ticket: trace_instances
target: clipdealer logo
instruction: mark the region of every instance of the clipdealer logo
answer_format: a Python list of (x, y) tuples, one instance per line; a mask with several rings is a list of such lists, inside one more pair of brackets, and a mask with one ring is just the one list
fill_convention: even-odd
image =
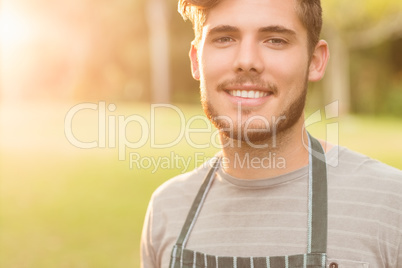
[[(193, 149), (219, 148), (234, 147), (236, 142), (239, 147), (242, 142), (246, 142), (248, 146), (259, 149), (269, 147), (269, 144), (254, 144), (249, 138), (250, 133), (262, 130), (252, 128), (251, 123), (254, 119), (263, 123), (266, 131), (270, 132), (272, 137), (272, 148), (276, 147), (276, 136), (277, 126), (282, 121), (286, 119), (284, 116), (272, 117), (272, 123), (262, 116), (253, 116), (247, 119), (244, 128), (244, 132), (240, 130), (241, 126), (236, 126), (229, 117), (221, 117), (230, 124), (225, 130), (230, 133), (230, 137), (235, 137), (235, 132), (237, 139), (231, 139), (224, 144), (217, 143), (219, 132), (218, 128), (213, 131), (210, 121), (203, 115), (196, 115), (186, 120), (185, 113), (176, 106), (169, 104), (150, 104), (150, 116), (148, 119), (138, 114), (134, 114), (127, 116), (122, 115), (106, 114), (115, 112), (117, 108), (115, 104), (110, 104), (106, 107), (106, 102), (99, 102), (99, 104), (91, 103), (84, 103), (78, 104), (73, 107), (67, 112), (64, 123), (65, 135), (70, 144), (82, 149), (105, 148), (118, 148), (119, 160), (126, 160), (126, 148), (138, 149), (144, 146), (149, 142), (152, 149), (163, 149), (172, 148), (184, 139)], [(173, 111), (177, 116), (180, 121), (179, 133), (172, 141), (165, 143), (157, 143), (156, 140), (157, 109), (161, 112)], [(91, 110), (97, 112), (97, 116), (98, 136), (96, 140), (88, 141), (81, 140), (74, 135), (73, 119), (85, 110)], [(134, 142), (127, 137), (127, 129), (130, 124), (137, 124), (140, 128), (140, 138)], [(191, 134), (211, 134), (209, 141), (203, 144), (200, 144), (192, 140)], [(241, 104), (238, 105), (237, 122), (242, 122)], [(195, 128), (193, 123), (197, 121), (202, 121), (206, 127), (202, 128)]]
[[(112, 103), (107, 105), (102, 101), (98, 103), (81, 103), (74, 106), (66, 113), (64, 124), (65, 137), (71, 145), (83, 149), (106, 148), (117, 148), (119, 161), (125, 161), (128, 154), (129, 156), (130, 168), (147, 169), (164, 168), (178, 168), (187, 170), (192, 161), (197, 166), (208, 158), (197, 155), (186, 157), (175, 154), (163, 157), (141, 155), (139, 152), (127, 152), (129, 148), (133, 150), (148, 146), (152, 149), (164, 149), (173, 148), (183, 140), (194, 149), (204, 149), (212, 147), (219, 149), (229, 146), (234, 146), (235, 138), (224, 145), (217, 143), (219, 130), (213, 130), (211, 122), (203, 115), (196, 115), (186, 120), (184, 112), (176, 106), (169, 104), (150, 104), (150, 114), (147, 118), (139, 114), (123, 115), (116, 114), (117, 106)], [(168, 112), (174, 112), (180, 122), (178, 135), (168, 142), (158, 143), (156, 137), (156, 126), (159, 115)], [(78, 117), (85, 111), (92, 111), (97, 117), (97, 137), (90, 140), (81, 140), (74, 133), (74, 118)], [(277, 124), (286, 119), (282, 117), (277, 118), (273, 117), (270, 123), (259, 115), (258, 118), (249, 118), (245, 124), (244, 139), (252, 148), (267, 148), (269, 144), (261, 145), (254, 144), (248, 140), (247, 132), (257, 131), (247, 127), (252, 120), (263, 120), (267, 130), (273, 133), (272, 148), (276, 147), (276, 136)], [(338, 122), (326, 124), (326, 140), (330, 139), (333, 144), (338, 145)], [(325, 121), (339, 116), (337, 101), (325, 106)], [(305, 119), (305, 127), (324, 121), (322, 111), (318, 110)], [(191, 135), (196, 133), (210, 135), (207, 142), (201, 144), (194, 141)], [(127, 128), (133, 125), (138, 129), (139, 138), (134, 140), (127, 137)], [(284, 159), (271, 155), (261, 164), (272, 163), (278, 158), (275, 165), (285, 165)], [(238, 159), (239, 165), (254, 164), (257, 159)], [(242, 122), (241, 106), (239, 104), (237, 121)], [(200, 128), (194, 127), (194, 122), (202, 122), (204, 127)], [(235, 124), (231, 123), (229, 131), (234, 131)], [(330, 165), (337, 166), (337, 160)], [(317, 157), (324, 160), (324, 156)], [(308, 144), (303, 144), (308, 149)], [(314, 154), (318, 152), (309, 152)]]

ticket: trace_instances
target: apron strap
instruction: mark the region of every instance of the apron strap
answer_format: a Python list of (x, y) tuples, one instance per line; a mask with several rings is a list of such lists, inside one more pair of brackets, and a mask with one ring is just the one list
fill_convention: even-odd
[(216, 172), (220, 165), (220, 157), (218, 158), (214, 157), (210, 162), (211, 167), (204, 180), (190, 209), (185, 222), (182, 229), (177, 241), (176, 246), (179, 248), (184, 248), (187, 242), (192, 229), (199, 214), (205, 199), (213, 180), (215, 172)]
[(324, 151), (319, 141), (313, 137), (308, 132), (310, 146), (309, 147), (309, 157), (311, 173), (309, 177), (311, 181), (309, 181), (309, 222), (308, 224), (309, 228), (308, 253), (325, 253), (327, 249), (327, 237), (328, 213), (327, 190), (327, 177), (325, 155)]

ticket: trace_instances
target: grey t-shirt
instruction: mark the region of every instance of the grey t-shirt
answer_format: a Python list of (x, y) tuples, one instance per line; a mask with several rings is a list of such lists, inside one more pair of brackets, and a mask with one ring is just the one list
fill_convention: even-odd
[[(218, 256), (257, 257), (302, 254), (307, 252), (307, 206), (308, 166), (274, 178), (251, 180), (236, 179), (219, 169), (189, 239), (186, 247), (192, 250)], [(388, 166), (342, 147), (334, 147), (326, 154), (328, 174), (328, 263), (337, 262), (340, 267), (384, 267), (393, 268), (402, 267), (402, 171)], [(194, 198), (210, 166), (204, 165), (192, 171), (176, 177), (166, 182), (155, 191), (151, 199), (145, 220), (141, 244), (142, 267), (148, 268), (159, 267), (168, 267), (171, 251), (176, 241)]]

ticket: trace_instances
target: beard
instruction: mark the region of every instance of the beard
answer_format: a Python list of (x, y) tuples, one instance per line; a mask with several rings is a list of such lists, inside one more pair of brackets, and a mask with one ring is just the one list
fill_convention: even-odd
[[(257, 144), (268, 144), (269, 141), (292, 129), (294, 125), (298, 122), (303, 113), (305, 105), (308, 85), (308, 78), (306, 73), (304, 81), (295, 91), (300, 93), (294, 100), (281, 110), (279, 114), (272, 116), (271, 121), (262, 114), (260, 115), (249, 116), (252, 112), (254, 108), (243, 107), (239, 104), (237, 113), (238, 117), (236, 120), (220, 114), (208, 98), (207, 100), (205, 85), (201, 84), (201, 100), (202, 106), (206, 115), (209, 119), (220, 132), (225, 140), (235, 140), (248, 143)], [(274, 84), (262, 81), (258, 78), (252, 77), (238, 77), (236, 79), (219, 84), (217, 89), (221, 90), (229, 85), (239, 85), (246, 82), (249, 82), (258, 86), (266, 88), (271, 92), (273, 97), (278, 93), (278, 87)], [(248, 118), (243, 122), (240, 118)], [(249, 123), (254, 120), (253, 124)]]

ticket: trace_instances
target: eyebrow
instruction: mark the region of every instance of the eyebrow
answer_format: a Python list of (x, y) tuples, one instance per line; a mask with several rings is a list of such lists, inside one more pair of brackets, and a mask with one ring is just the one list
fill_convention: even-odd
[(283, 26), (277, 25), (272, 25), (274, 26), (269, 26), (260, 28), (259, 31), (259, 32), (263, 33), (270, 32), (286, 34), (294, 36), (296, 35), (296, 32), (293, 30), (287, 28)]
[(209, 35), (218, 33), (231, 32), (240, 32), (240, 29), (238, 27), (227, 25), (219, 25), (217, 26), (212, 28), (208, 30), (206, 34)]
[[(296, 32), (283, 26), (279, 25), (271, 25), (273, 26), (268, 26), (259, 28), (258, 32), (263, 33), (270, 33), (268, 32), (286, 34), (294, 36), (296, 35)], [(214, 27), (209, 30), (208, 30), (206, 34), (209, 35), (219, 33), (236, 32), (240, 32), (240, 29), (237, 27), (229, 25), (219, 25), (215, 27)]]

